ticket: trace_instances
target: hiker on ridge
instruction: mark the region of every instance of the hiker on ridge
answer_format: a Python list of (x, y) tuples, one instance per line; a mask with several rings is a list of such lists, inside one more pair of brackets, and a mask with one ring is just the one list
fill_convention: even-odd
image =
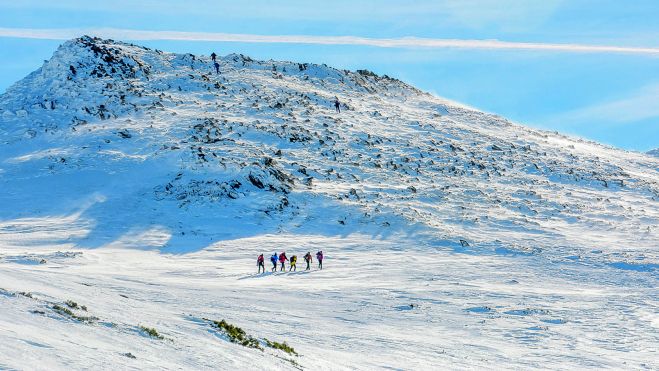
[(272, 272), (275, 272), (277, 268), (278, 254), (275, 252), (270, 258), (272, 265), (273, 263)]
[(318, 251), (316, 255), (319, 265), (319, 269), (323, 270), (322, 269), (322, 264), (324, 256), (322, 251)]
[(214, 61), (215, 63), (217, 55), (216, 54), (214, 51), (210, 56), (211, 56), (212, 61)]
[(304, 254), (304, 259), (306, 263), (306, 269), (304, 270), (310, 270), (310, 265), (312, 262), (312, 254), (311, 256), (310, 252), (307, 252), (305, 256)]
[(257, 258), (258, 273), (261, 273), (261, 268), (263, 271), (263, 273), (265, 273), (264, 258), (263, 254), (260, 254)]
[(218, 62), (214, 62), (214, 66), (217, 74), (221, 73), (219, 72), (219, 68), (220, 66)]
[(284, 271), (285, 273), (285, 261), (289, 259), (286, 256), (285, 252), (282, 252), (279, 256), (279, 261), (281, 265), (280, 267), (280, 271)]
[(334, 105), (337, 113), (340, 113), (340, 102), (338, 98), (339, 97), (335, 97)]

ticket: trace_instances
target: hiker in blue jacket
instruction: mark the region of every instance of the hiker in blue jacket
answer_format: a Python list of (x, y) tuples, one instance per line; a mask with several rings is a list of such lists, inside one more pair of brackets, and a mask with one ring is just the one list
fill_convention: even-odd
[(278, 254), (275, 252), (270, 258), (272, 265), (273, 263), (272, 272), (274, 272), (277, 270)]
[(217, 74), (221, 73), (220, 72), (219, 69), (220, 66), (218, 62), (214, 62), (214, 66)]

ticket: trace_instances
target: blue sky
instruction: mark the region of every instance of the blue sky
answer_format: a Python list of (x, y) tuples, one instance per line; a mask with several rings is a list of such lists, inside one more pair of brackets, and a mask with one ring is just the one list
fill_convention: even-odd
[[(25, 0), (18, 1), (0, 0), (0, 92), (36, 68), (51, 55), (64, 38), (84, 32), (109, 35), (168, 51), (206, 53), (215, 50), (220, 54), (239, 52), (258, 58), (316, 62), (349, 69), (365, 68), (399, 78), (430, 92), (499, 114), (527, 125), (569, 133), (628, 149), (643, 150), (659, 147), (659, 0), (455, 0), (405, 1), (399, 0), (310, 2), (306, 1), (171, 1), (161, 0), (135, 1)], [(142, 34), (133, 31), (185, 31), (184, 40), (166, 40), (167, 35), (160, 33)], [(404, 37), (417, 37), (403, 46), (392, 46), (386, 39), (398, 40)], [(261, 42), (241, 42), (234, 34), (245, 34)], [(434, 46), (420, 46), (419, 38), (431, 40)], [(593, 45), (610, 47), (596, 52), (586, 50)], [(458, 47), (446, 47), (445, 40), (454, 40)], [(303, 44), (289, 35), (306, 37)], [(204, 34), (221, 41), (198, 41), (207, 38)], [(545, 46), (555, 44), (565, 45), (551, 50)], [(354, 38), (338, 40), (335, 36), (350, 36)], [(622, 53), (614, 47), (630, 49)]]

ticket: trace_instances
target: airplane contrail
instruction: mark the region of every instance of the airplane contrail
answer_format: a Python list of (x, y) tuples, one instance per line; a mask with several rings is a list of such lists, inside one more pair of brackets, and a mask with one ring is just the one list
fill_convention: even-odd
[(15, 28), (0, 28), (0, 37), (63, 40), (71, 39), (85, 34), (99, 37), (126, 40), (169, 40), (223, 42), (311, 44), (324, 45), (358, 45), (388, 48), (417, 48), (440, 49), (446, 48), (469, 49), (514, 50), (532, 50), (562, 52), (601, 53), (617, 53), (659, 55), (659, 48), (604, 45), (575, 44), (526, 42), (512, 42), (497, 40), (424, 38), (414, 37), (386, 38), (370, 38), (354, 36), (277, 35), (267, 35), (203, 32), (165, 31), (158, 31), (106, 28), (76, 29), (37, 29)]

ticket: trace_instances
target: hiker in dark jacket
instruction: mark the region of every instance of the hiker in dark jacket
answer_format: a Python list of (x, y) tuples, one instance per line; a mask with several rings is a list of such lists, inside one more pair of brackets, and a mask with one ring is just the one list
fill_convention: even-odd
[(220, 66), (218, 62), (214, 62), (214, 66), (217, 74), (221, 73), (219, 72), (219, 68)]
[(264, 258), (263, 254), (260, 254), (257, 258), (258, 273), (261, 273), (261, 268), (263, 271), (263, 273), (265, 273)]
[(340, 102), (338, 98), (339, 97), (335, 97), (334, 105), (337, 113), (340, 113)]
[(216, 61), (216, 58), (217, 56), (215, 52), (214, 52), (210, 55), (212, 59), (212, 61)]
[(319, 269), (323, 270), (322, 269), (322, 264), (324, 256), (322, 251), (318, 251), (317, 254), (316, 254), (319, 265)]
[(278, 254), (275, 252), (270, 258), (272, 265), (273, 263), (272, 272), (275, 272), (277, 268)]
[(285, 252), (282, 252), (279, 256), (279, 261), (281, 265), (280, 270), (285, 272), (285, 261), (289, 260), (288, 259), (286, 256)]
[(306, 263), (306, 269), (304, 270), (310, 270), (310, 265), (312, 262), (312, 254), (311, 256), (310, 252), (307, 252), (305, 256), (304, 255), (304, 259)]

